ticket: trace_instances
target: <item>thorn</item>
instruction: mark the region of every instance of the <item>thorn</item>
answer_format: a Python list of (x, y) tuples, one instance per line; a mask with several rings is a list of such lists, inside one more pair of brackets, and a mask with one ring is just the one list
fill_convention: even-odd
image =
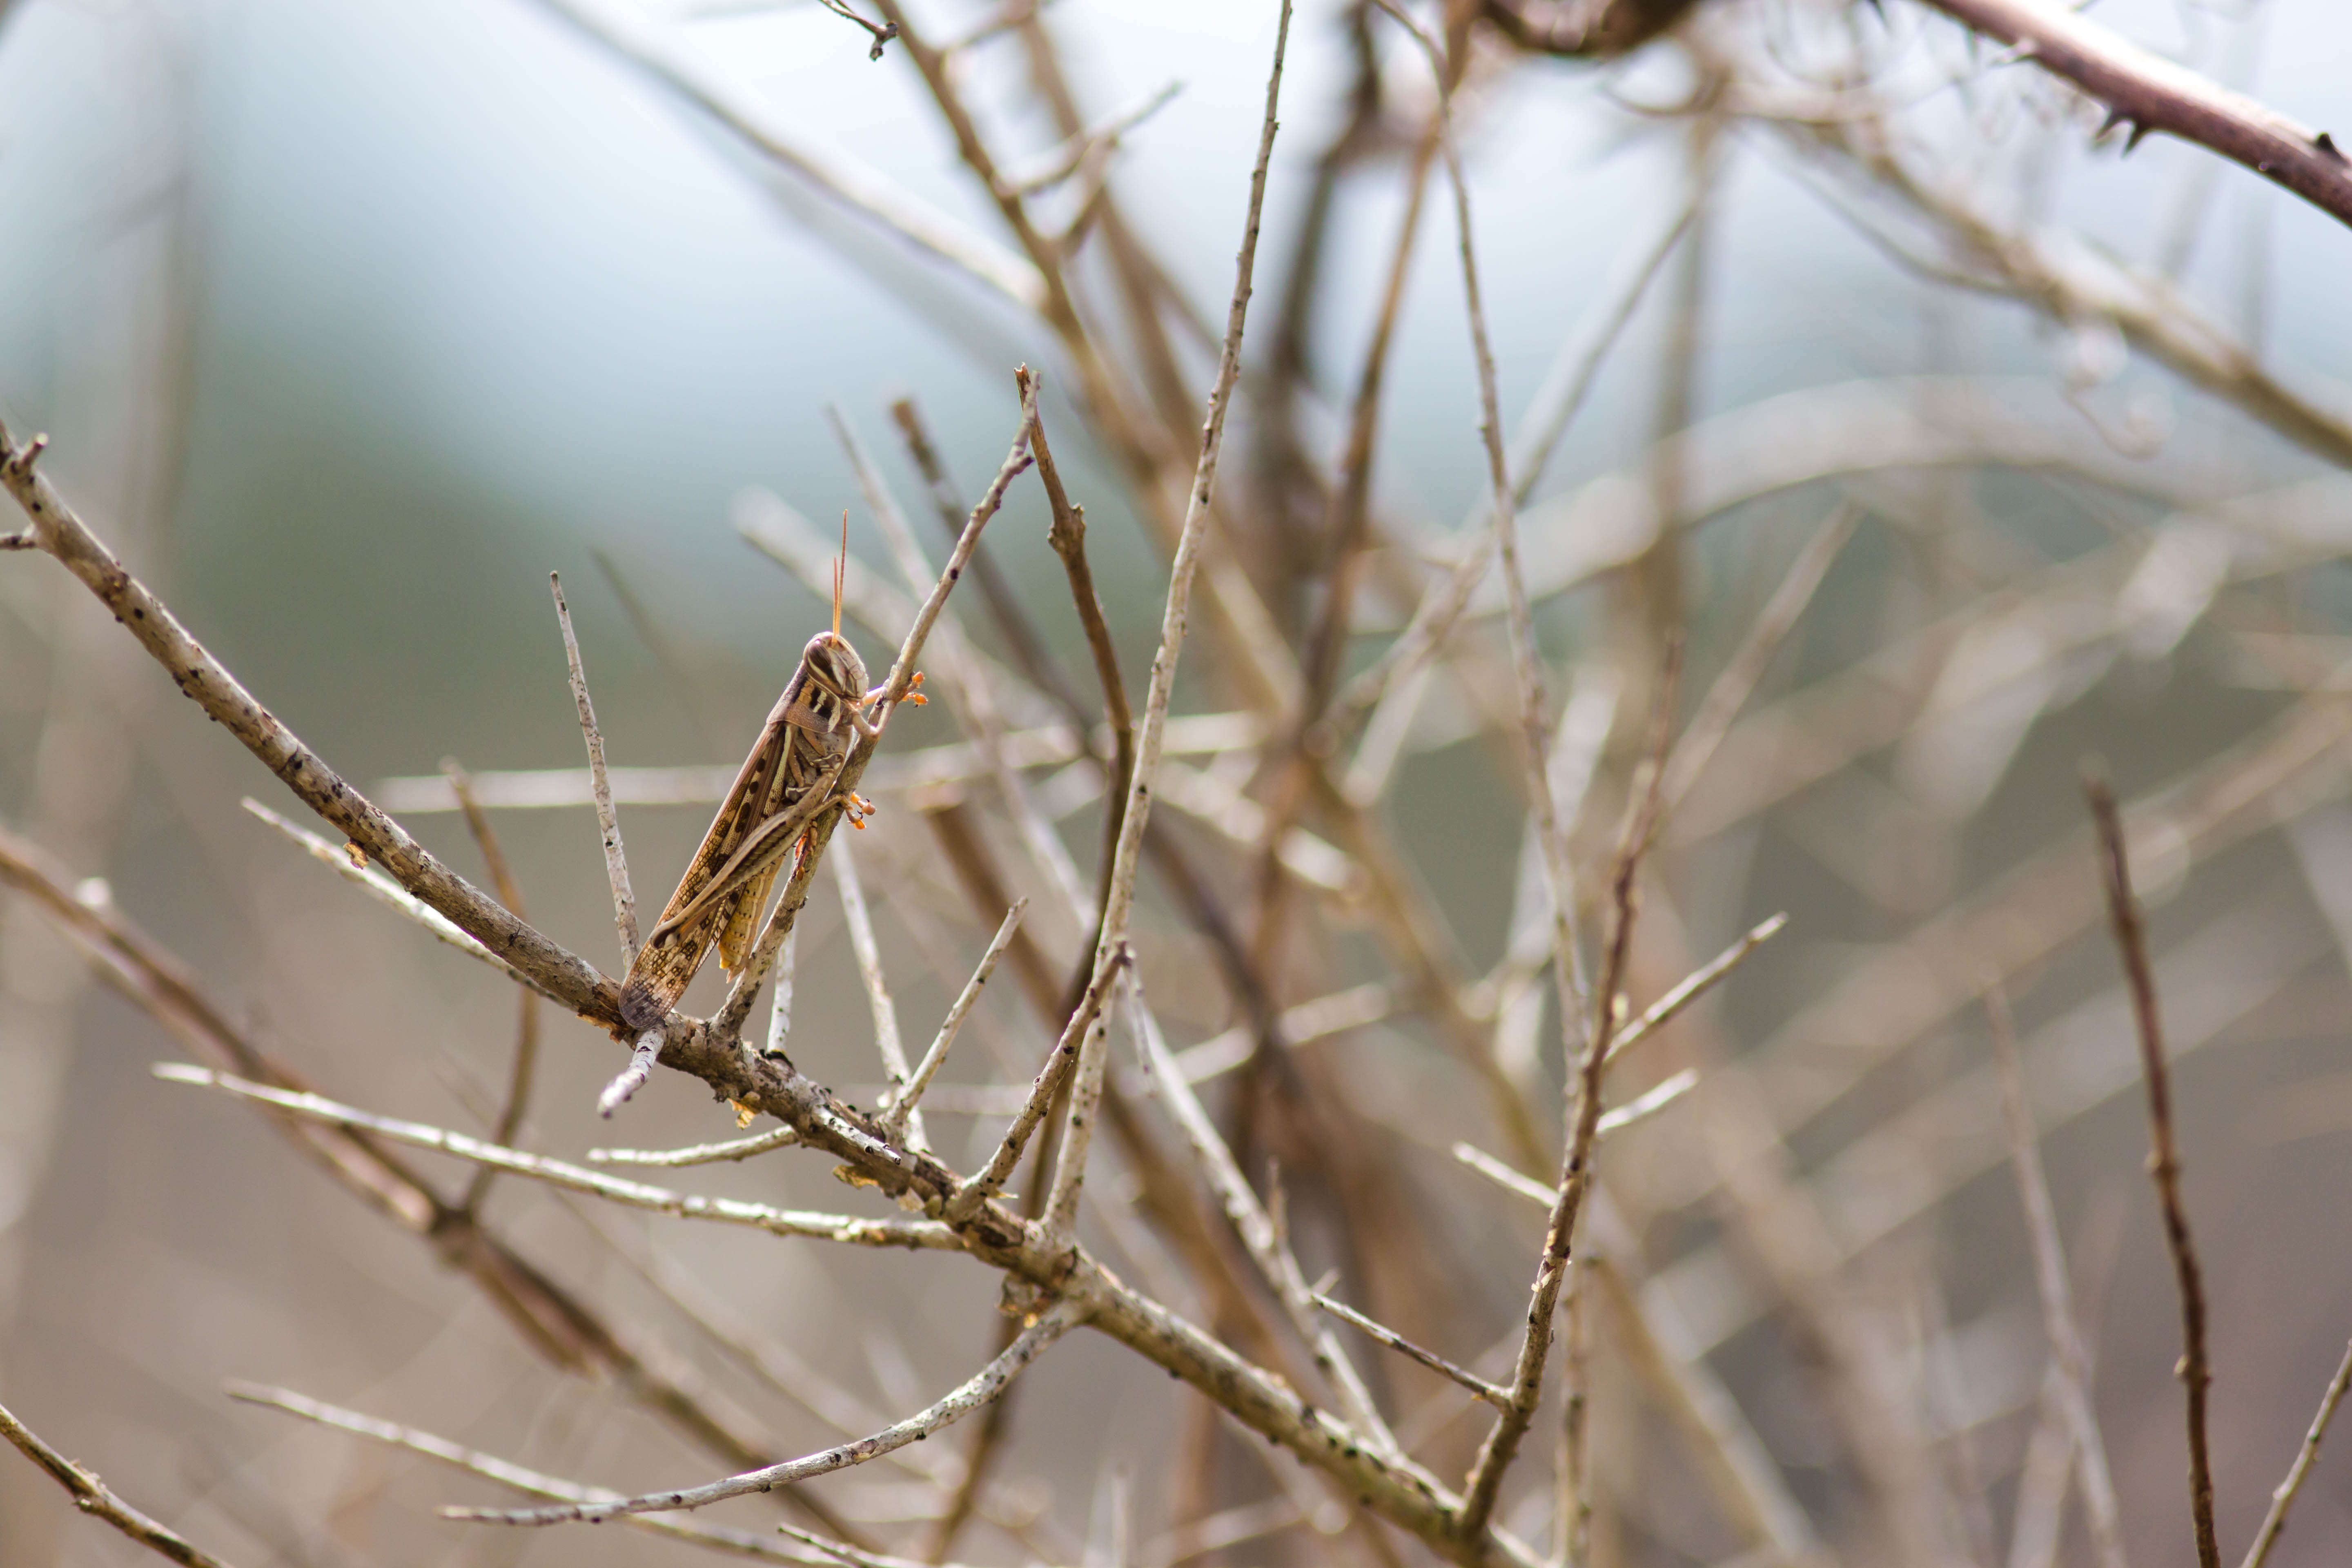
[(2124, 155), (2128, 156), (2149, 132), (2151, 128), (2144, 121), (2136, 121), (2126, 142)]
[(2321, 153), (2342, 160), (2345, 156), (2328, 132), (2321, 131), (2315, 134), (2314, 141), (2315, 147)]
[(5, 456), (5, 463), (20, 476), (29, 476), (35, 462), (48, 444), (49, 437), (45, 433), (35, 434), (20, 449)]
[(2126, 123), (2128, 118), (2121, 110), (2110, 109), (2093, 139), (2095, 142), (2102, 142), (2108, 138), (2118, 127)]

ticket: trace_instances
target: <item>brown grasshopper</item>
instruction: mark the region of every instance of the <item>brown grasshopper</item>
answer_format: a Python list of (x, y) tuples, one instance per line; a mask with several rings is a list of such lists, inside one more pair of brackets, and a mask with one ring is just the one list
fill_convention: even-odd
[[(857, 736), (875, 738), (881, 732), (865, 711), (883, 695), (882, 688), (866, 689), (867, 674), (860, 656), (839, 632), (847, 532), (845, 512), (843, 557), (835, 574), (832, 629), (813, 637), (721, 804), (703, 840), (627, 973), (619, 1000), (624, 1021), (633, 1033), (656, 1027), (687, 989), (715, 940), (724, 969), (737, 971), (751, 952), (758, 920), (782, 864), (823, 811), (839, 801), (856, 827), (873, 808), (855, 793), (837, 798), (835, 789)], [(923, 696), (911, 690), (905, 700), (920, 705)]]

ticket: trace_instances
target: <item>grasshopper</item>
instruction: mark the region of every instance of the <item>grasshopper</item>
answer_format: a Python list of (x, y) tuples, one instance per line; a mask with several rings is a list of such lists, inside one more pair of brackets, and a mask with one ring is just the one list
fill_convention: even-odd
[[(621, 1013), (631, 1032), (657, 1026), (694, 978), (715, 940), (724, 969), (740, 970), (752, 948), (758, 919), (784, 861), (823, 812), (838, 802), (856, 827), (874, 808), (856, 793), (838, 798), (835, 789), (857, 737), (877, 738), (881, 731), (866, 711), (883, 696), (883, 688), (866, 689), (867, 673), (860, 656), (839, 631), (847, 537), (845, 512), (843, 556), (835, 573), (832, 629), (813, 637), (721, 804), (703, 840), (629, 969), (621, 992)], [(920, 705), (923, 696), (911, 690), (905, 700)]]

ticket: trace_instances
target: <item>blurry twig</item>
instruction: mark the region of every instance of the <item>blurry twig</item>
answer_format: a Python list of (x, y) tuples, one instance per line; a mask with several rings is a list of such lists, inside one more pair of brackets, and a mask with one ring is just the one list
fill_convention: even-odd
[(1862, 508), (1851, 501), (1841, 504), (1808, 541), (1736, 651), (1706, 692), (1671, 754), (1663, 793), (1669, 816), (1697, 782), (1790, 632), (1802, 616), (1830, 568), (1853, 533), (1862, 515)]
[[(535, 1070), (539, 1041), (539, 994), (528, 986), (520, 987), (517, 1038), (505, 1102), (490, 1131), (489, 1142), (505, 1145), (513, 1143), (527, 1110)], [(520, 918), (528, 920), (520, 888), (486, 815), (473, 794), (470, 778), (454, 759), (444, 759), (444, 770), (502, 902)], [(496, 1174), (487, 1167), (477, 1172), (459, 1207), (467, 1213), (477, 1212)]]
[(2274, 1491), (2271, 1504), (2241, 1568), (2263, 1568), (2286, 1521), (2287, 1513), (2316, 1459), (2318, 1449), (2329, 1424), (2352, 1383), (2352, 1345), (2348, 1349), (2324, 1393), (2311, 1426), (2286, 1478)]
[(2102, 880), (2132, 1003), (2147, 1097), (2152, 1152), (2148, 1167), (2158, 1193), (2180, 1298), (2184, 1350), (2178, 1372), (2185, 1386), (2192, 1518), (2200, 1568), (2220, 1568), (2206, 1417), (2207, 1393), (2211, 1375), (2207, 1357), (2204, 1294), (2200, 1268), (2193, 1247), (2181, 1194), (2161, 1018), (2139, 908), (2133, 890), (2123, 822), (2113, 792), (2103, 777), (2086, 780), (2086, 791), (2099, 841)]
[[(1940, 272), (1943, 280), (1962, 288), (2010, 296), (2065, 327), (2090, 321), (2109, 322), (2135, 345), (2179, 375), (2334, 465), (2352, 464), (2352, 417), (2292, 390), (2264, 368), (2260, 358), (2167, 282), (2057, 238), (2004, 226), (1967, 196), (1930, 178), (1890, 147), (1883, 125), (1874, 120), (1860, 124), (1825, 121), (1782, 127), (1798, 143), (1837, 157), (1932, 225), (1977, 273)], [(1920, 260), (1865, 221), (1862, 230), (1910, 266)]]
[(995, 966), (1015, 935), (1027, 903), (1026, 898), (1015, 900), (982, 955), (969, 983), (951, 1004), (930, 1047), (904, 1084), (895, 1085), (886, 1103), (881, 1120), (883, 1127), (894, 1139), (905, 1136), (919, 1100), (945, 1058), (966, 1016), (970, 1013)]
[(443, 1517), (470, 1521), (518, 1525), (547, 1525), (577, 1521), (594, 1522), (628, 1514), (698, 1508), (733, 1497), (761, 1491), (861, 1464), (907, 1444), (926, 1438), (996, 1398), (1017, 1373), (1083, 1319), (1083, 1310), (1066, 1301), (1051, 1307), (1031, 1323), (1004, 1352), (974, 1376), (929, 1407), (856, 1442), (835, 1446), (801, 1458), (700, 1486), (625, 1498), (580, 1501), (549, 1509), (524, 1510), (444, 1508)]
[(2042, 1166), (2016, 1037), (2004, 991), (1997, 984), (1986, 992), (1986, 1005), (2014, 1171), (2032, 1244), (2035, 1274), (2056, 1376), (2057, 1397), (2069, 1427), (2089, 1531), (2104, 1568), (2126, 1568), (2117, 1502), (2104, 1442), (2089, 1395), (2089, 1360), (2077, 1321), (2053, 1205)]
[(800, 142), (772, 108), (752, 92), (724, 79), (667, 28), (612, 0), (544, 0), (552, 9), (620, 55), (634, 61), (753, 148), (827, 197), (1026, 310), (1040, 309), (1045, 289), (1034, 268), (1000, 245), (911, 195), (868, 167)]

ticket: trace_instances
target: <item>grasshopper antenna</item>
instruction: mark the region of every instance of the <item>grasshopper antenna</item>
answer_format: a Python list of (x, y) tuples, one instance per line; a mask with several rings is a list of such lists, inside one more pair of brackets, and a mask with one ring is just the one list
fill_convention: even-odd
[(836, 562), (833, 583), (832, 627), (833, 635), (837, 638), (840, 634), (843, 594), (845, 582), (848, 517), (845, 507), (842, 516), (841, 548)]

